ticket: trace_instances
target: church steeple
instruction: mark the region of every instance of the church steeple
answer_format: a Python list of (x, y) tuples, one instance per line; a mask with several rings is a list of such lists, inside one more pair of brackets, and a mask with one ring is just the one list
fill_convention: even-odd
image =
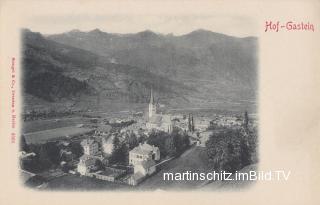
[(154, 104), (153, 90), (151, 87), (150, 101), (149, 104)]
[(151, 88), (150, 98), (149, 107), (149, 111), (148, 116), (149, 114), (149, 119), (156, 114), (156, 106), (154, 102), (155, 102), (154, 99), (153, 93), (153, 89)]

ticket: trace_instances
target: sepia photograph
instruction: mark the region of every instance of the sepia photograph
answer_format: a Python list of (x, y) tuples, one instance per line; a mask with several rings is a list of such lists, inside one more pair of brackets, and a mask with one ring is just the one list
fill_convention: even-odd
[(232, 0), (90, 0), (0, 0), (0, 129), (1, 133), (0, 154), (1, 161), (0, 178), (1, 183), (0, 204), (51, 205), (65, 204), (72, 205), (128, 204), (133, 205), (181, 205), (231, 205), (271, 204), (292, 205), (317, 205), (320, 185), (319, 165), (320, 101), (318, 92), (320, 87), (319, 50), (320, 1), (314, 0), (267, 1), (255, 0), (236, 1)]
[[(257, 111), (258, 65), (258, 40), (256, 36), (231, 35), (204, 28), (199, 28), (182, 34), (174, 30), (164, 33), (153, 31), (146, 26), (145, 30), (129, 33), (118, 33), (98, 28), (86, 31), (76, 28), (60, 33), (41, 32), (32, 28), (21, 29), (22, 83), (22, 125), (19, 160), (22, 184), (33, 189), (46, 190), (105, 190), (109, 191), (192, 190), (212, 190), (244, 189), (254, 183), (244, 174), (238, 179), (237, 174), (256, 170), (258, 163), (258, 115)], [(230, 20), (227, 26), (234, 26)]]

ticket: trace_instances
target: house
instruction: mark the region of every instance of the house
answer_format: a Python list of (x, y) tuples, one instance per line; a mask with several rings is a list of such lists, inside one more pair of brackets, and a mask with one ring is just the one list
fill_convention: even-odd
[(135, 173), (128, 178), (128, 184), (131, 185), (135, 186), (139, 184), (145, 177), (145, 176), (141, 174), (143, 173), (138, 172), (136, 173)]
[(153, 160), (158, 161), (156, 160), (160, 160), (160, 153), (159, 148), (152, 145), (152, 146), (146, 143), (142, 144), (140, 142), (140, 144), (129, 152), (129, 163), (132, 165), (134, 165), (143, 161)]
[(91, 170), (95, 168), (96, 163), (96, 159), (93, 157), (89, 155), (84, 154), (79, 160), (80, 160), (77, 166), (77, 171), (82, 175), (87, 175)]
[(140, 173), (144, 176), (153, 174), (156, 170), (155, 164), (156, 165), (155, 161), (151, 159), (148, 159), (150, 160), (140, 162), (140, 163), (135, 164), (134, 169), (134, 173)]
[(81, 144), (84, 150), (84, 154), (87, 155), (94, 155), (98, 154), (99, 150), (99, 145), (95, 140), (91, 139), (86, 139), (82, 141)]
[(150, 159), (142, 161), (135, 163), (134, 165), (134, 173), (127, 179), (127, 183), (130, 185), (136, 186), (137, 185), (147, 177), (147, 176), (152, 174), (155, 173), (156, 169), (156, 164), (154, 160)]

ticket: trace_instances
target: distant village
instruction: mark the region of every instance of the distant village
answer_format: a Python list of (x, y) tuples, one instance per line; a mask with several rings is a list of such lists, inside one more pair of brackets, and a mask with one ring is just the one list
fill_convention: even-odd
[[(96, 118), (90, 118), (89, 123), (78, 124), (75, 126), (61, 127), (33, 132), (23, 134), (20, 156), (21, 175), (25, 183), (31, 186), (40, 188), (46, 186), (46, 182), (52, 178), (61, 176), (67, 173), (70, 174), (93, 178), (104, 181), (135, 186), (148, 178), (158, 171), (160, 165), (169, 161), (188, 149), (188, 147), (195, 146), (205, 147), (210, 136), (217, 130), (225, 128), (239, 129), (244, 126), (244, 123), (251, 123), (252, 128), (256, 126), (256, 121), (244, 122), (245, 118), (242, 116), (228, 115), (217, 115), (210, 117), (195, 116), (191, 113), (187, 114), (164, 114), (158, 111), (158, 106), (154, 98), (152, 89), (150, 92), (150, 100), (147, 113), (140, 112), (130, 113), (123, 116), (125, 117), (115, 117), (110, 119)], [(44, 165), (37, 170), (35, 163), (40, 163), (32, 161), (35, 158), (44, 163), (46, 162), (46, 157), (51, 158), (57, 165), (54, 170), (49, 166)], [(44, 144), (51, 144), (55, 147), (42, 148)], [(52, 123), (59, 123), (58, 119)], [(37, 156), (42, 154), (47, 156)], [(44, 167), (48, 167), (47, 171)]]

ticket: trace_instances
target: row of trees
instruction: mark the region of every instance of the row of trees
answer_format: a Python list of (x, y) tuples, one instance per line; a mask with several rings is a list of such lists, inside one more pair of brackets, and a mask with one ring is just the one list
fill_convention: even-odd
[(23, 114), (23, 120), (25, 121), (29, 121), (41, 119), (47, 119), (51, 118), (62, 117), (74, 114), (77, 111), (74, 111), (70, 109), (62, 111), (51, 110), (45, 111), (47, 110), (41, 110), (35, 111), (37, 110), (32, 110), (31, 112)]

